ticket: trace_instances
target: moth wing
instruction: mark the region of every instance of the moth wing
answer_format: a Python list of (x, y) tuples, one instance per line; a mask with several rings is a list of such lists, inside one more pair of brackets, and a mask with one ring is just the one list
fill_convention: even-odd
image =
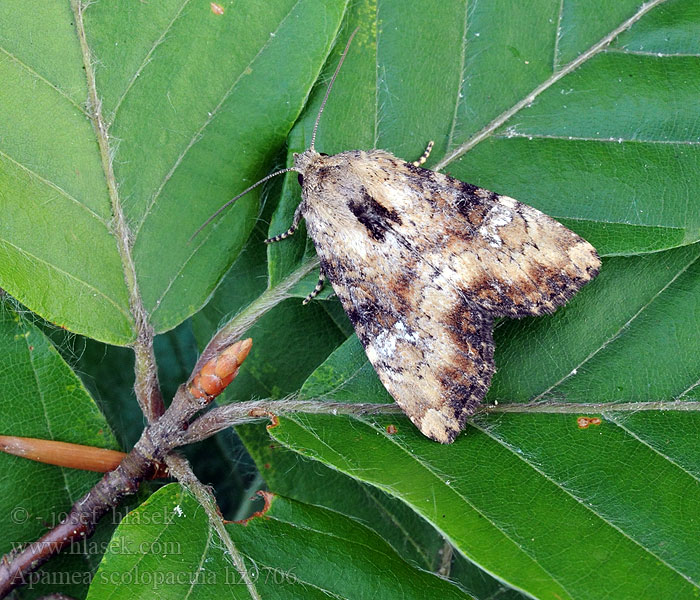
[(418, 268), (411, 281), (372, 276), (373, 265), (365, 265), (365, 269), (347, 269), (334, 255), (322, 260), (322, 267), (329, 276), (335, 291), (351, 321), (371, 363), (385, 387), (405, 413), (424, 435), (442, 443), (451, 443), (463, 428), (467, 417), (472, 415), (488, 389), (494, 369), (493, 360), (492, 317), (465, 299), (464, 295), (451, 286), (444, 286), (434, 278), (432, 270)]
[[(463, 290), (469, 300), (496, 316), (520, 317), (550, 313), (565, 303), (585, 284), (598, 274), (600, 260), (593, 246), (557, 221), (534, 208), (510, 198), (429, 170), (418, 168), (394, 159), (393, 169), (400, 177), (398, 186), (409, 192), (391, 194), (394, 208), (401, 214), (411, 216), (399, 224), (392, 224), (398, 235), (419, 252), (422, 259), (441, 271), (450, 272), (455, 286)], [(367, 190), (369, 194), (387, 195), (386, 189)]]
[[(461, 236), (456, 233), (450, 248), (455, 269), (460, 275), (460, 284), (470, 300), (494, 315), (514, 318), (551, 313), (564, 304), (584, 285), (597, 275), (600, 267), (600, 260), (594, 247), (562, 224), (533, 207), (480, 188), (472, 193), (463, 192), (451, 205), (458, 215), (451, 223), (462, 227)], [(482, 203), (472, 203), (473, 195), (486, 198)]]

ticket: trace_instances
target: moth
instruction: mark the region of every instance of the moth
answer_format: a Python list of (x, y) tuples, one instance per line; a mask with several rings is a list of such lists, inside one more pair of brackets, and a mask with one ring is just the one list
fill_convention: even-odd
[(351, 36), (329, 85), (316, 120), (309, 149), (294, 156), (293, 167), (269, 175), (255, 185), (283, 172), (297, 171), (303, 197), (286, 232), (268, 239), (267, 243), (279, 242), (294, 233), (303, 217), (320, 261), (320, 281), (305, 303), (321, 291), (325, 279), (329, 280), (383, 385), (423, 435), (442, 443), (451, 443), (484, 398), (494, 372), (493, 322), (498, 317), (518, 318), (554, 312), (597, 274), (601, 263), (593, 246), (552, 218), (531, 207), (509, 198), (421, 167), (432, 148), (432, 141), (419, 161), (406, 162), (383, 150), (353, 150), (330, 156), (318, 153), (313, 146), (321, 114), (352, 40)]

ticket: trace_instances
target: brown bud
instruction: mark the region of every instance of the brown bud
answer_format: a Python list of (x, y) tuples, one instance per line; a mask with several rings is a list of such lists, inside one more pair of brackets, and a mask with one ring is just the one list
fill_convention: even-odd
[(252, 339), (248, 339), (237, 342), (228, 347), (222, 352), (207, 362), (193, 378), (187, 388), (194, 397), (210, 401), (221, 393), (231, 382), (236, 376), (241, 365), (247, 356), (252, 346)]

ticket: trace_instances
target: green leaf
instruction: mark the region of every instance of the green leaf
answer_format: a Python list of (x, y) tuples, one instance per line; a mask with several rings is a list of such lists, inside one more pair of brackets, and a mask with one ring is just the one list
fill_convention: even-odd
[(264, 516), (255, 517), (246, 524), (232, 523), (226, 529), (244, 560), (257, 597), (243, 584), (197, 502), (177, 485), (169, 485), (159, 491), (122, 521), (92, 584), (88, 598), (151, 598), (156, 585), (160, 598), (204, 597), (249, 598), (375, 598), (379, 589), (383, 598), (465, 598), (465, 594), (444, 580), (408, 565), (375, 533), (337, 513), (278, 497), (272, 497)]
[[(0, 127), (0, 199), (3, 209), (0, 284), (39, 314), (66, 327), (112, 343), (128, 343), (133, 337), (133, 302), (141, 303), (158, 332), (174, 327), (203, 304), (243, 246), (257, 213), (257, 193), (248, 195), (191, 243), (187, 239), (215, 208), (265, 172), (300, 110), (343, 18), (345, 2), (304, 1), (242, 6), (223, 2), (224, 15), (216, 15), (209, 6), (173, 2), (123, 5), (46, 3), (30, 12), (14, 1), (2, 4), (9, 24), (1, 36), (5, 131)], [(361, 28), (321, 121), (318, 146), (329, 152), (380, 146), (409, 159), (420, 154), (428, 139), (437, 140), (431, 163), (456, 175), (537, 206), (584, 234), (606, 255), (646, 253), (691, 243), (700, 237), (696, 184), (698, 133), (692, 106), (700, 83), (694, 65), (698, 42), (688, 33), (700, 17), (683, 3), (629, 1), (572, 7), (541, 0), (526, 7), (498, 1), (470, 9), (454, 0), (425, 11), (410, 11), (394, 0), (377, 7), (368, 1), (355, 4), (346, 21)], [(271, 250), (269, 271), (274, 284), (294, 270), (308, 249), (301, 234)], [(307, 148), (321, 97), (316, 93), (290, 139), (290, 151)], [(298, 198), (295, 183), (289, 182), (271, 228), (286, 227)], [(136, 278), (118, 241), (112, 212), (118, 208), (125, 215)], [(95, 134), (95, 116), (101, 116), (103, 133)], [(91, 93), (99, 100), (99, 114), (88, 101)], [(338, 61), (339, 43), (329, 65)], [(273, 80), (276, 94), (267, 93)]]
[[(511, 415), (479, 422), (449, 448), (442, 448), (425, 439), (405, 420), (400, 420), (397, 434), (388, 439), (383, 427), (397, 419), (382, 418), (365, 423), (342, 424), (337, 417), (297, 417), (285, 420), (273, 431), (276, 438), (303, 453), (374, 485), (404, 500), (447, 535), (461, 552), (507, 583), (539, 598), (600, 597), (614, 585), (617, 598), (662, 597), (669, 592), (685, 598), (697, 593), (697, 565), (692, 558), (697, 551), (697, 530), (683, 515), (696, 515), (700, 507), (697, 475), (675, 464), (676, 458), (691, 460), (690, 455), (668, 453), (665, 444), (669, 430), (678, 425), (685, 431), (697, 431), (697, 415), (684, 415), (667, 423), (664, 437), (646, 433), (640, 441), (635, 431), (612, 422), (580, 431), (575, 415)], [(644, 581), (630, 575), (634, 568), (644, 570)], [(585, 576), (592, 571), (599, 575), (592, 581)]]
[[(0, 6), (0, 19), (7, 24), (0, 35), (3, 118), (0, 122), (0, 285), (40, 315), (67, 328), (110, 343), (126, 344), (134, 338), (134, 311), (145, 311), (156, 331), (170, 330), (202, 306), (245, 243), (258, 213), (258, 193), (247, 195), (216, 224), (189, 243), (189, 238), (214, 210), (266, 172), (301, 109), (339, 27), (346, 1), (286, 0), (281, 2), (223, 3), (224, 15), (216, 14), (208, 3), (173, 2), (112, 4), (50, 1), (32, 10), (15, 0)], [(114, 215), (123, 214), (125, 233)]]
[(249, 425), (236, 428), (256, 462), (265, 481), (271, 491), (299, 501), (327, 508), (345, 515), (372, 529), (409, 563), (423, 569), (435, 572), (444, 568), (451, 581), (456, 582), (476, 598), (496, 597), (515, 600), (523, 597), (453, 551), (450, 559), (448, 544), (429, 522), (400, 500), (372, 485), (361, 482), (335, 469), (330, 468), (315, 460), (304, 459), (281, 444), (271, 442), (262, 425)]
[[(697, 532), (683, 515), (698, 514), (700, 499), (696, 477), (628, 432), (611, 422), (580, 431), (575, 415), (510, 415), (477, 423), (447, 449), (424, 439), (405, 419), (400, 422), (397, 433), (389, 439), (383, 427), (396, 419), (383, 418), (343, 425), (337, 417), (298, 417), (283, 420), (274, 431), (275, 438), (303, 453), (400, 497), (447, 535), (459, 551), (502, 580), (538, 598), (601, 597), (614, 586), (617, 598), (662, 597), (668, 594), (690, 599), (697, 591), (697, 565), (691, 558), (697, 551)], [(685, 420), (684, 426), (697, 431), (697, 417)], [(638, 570), (645, 573), (644, 579), (632, 575)]]
[[(4, 302), (0, 306), (0, 396), (3, 406), (0, 415), (0, 434), (61, 441), (113, 449), (118, 446), (107, 424), (80, 381), (42, 332)], [(0, 540), (0, 554), (34, 541), (59, 522), (70, 506), (91, 488), (100, 478), (100, 474), (47, 465), (0, 452), (0, 518), (3, 524)], [(86, 583), (102, 555), (99, 549), (112, 528), (108, 518), (100, 526), (88, 545), (77, 545), (35, 573), (31, 580), (34, 593), (53, 593), (58, 592), (83, 597)], [(68, 580), (60, 576), (68, 572), (75, 576)]]
[[(673, 594), (690, 598), (700, 587), (700, 571), (692, 557), (700, 551), (697, 519), (686, 516), (700, 514), (700, 455), (694, 442), (700, 421), (690, 394), (697, 393), (700, 364), (700, 244), (648, 256), (606, 259), (599, 280), (553, 316), (519, 321), (503, 320), (497, 328), (496, 376), (487, 398), (501, 407), (535, 399), (537, 413), (480, 416), (452, 447), (440, 446), (423, 438), (404, 416), (356, 419), (306, 415), (285, 419), (270, 432), (280, 443), (400, 498), (435, 525), (465, 556), (502, 580), (539, 598), (601, 596), (613, 586), (619, 599)], [(341, 402), (390, 402), (355, 337), (349, 339), (303, 384), (302, 397)], [(603, 420), (582, 429), (577, 418), (583, 415)], [(634, 565), (645, 570), (645, 582), (629, 576)], [(664, 407), (682, 412), (659, 411), (655, 404), (668, 399)], [(393, 437), (385, 432), (389, 423), (399, 428)], [(585, 572), (596, 572), (597, 578), (585, 578)]]
[(495, 359), (499, 368), (487, 398), (500, 401), (563, 400), (574, 402), (643, 402), (681, 398), (699, 382), (700, 370), (700, 324), (697, 300), (700, 289), (700, 243), (644, 257), (617, 257), (606, 260), (596, 283), (583, 291), (564, 309), (549, 317), (519, 321), (502, 321), (496, 332), (497, 353)]
[(440, 550), (444, 543), (442, 537), (436, 533), (432, 526), (403, 503), (375, 487), (367, 485), (314, 461), (300, 459), (299, 455), (278, 444), (271, 444), (263, 425), (237, 426), (238, 432), (255, 461), (269, 489), (275, 493), (300, 501), (334, 510), (366, 525), (376, 532), (406, 560), (426, 570), (435, 571), (439, 568)]

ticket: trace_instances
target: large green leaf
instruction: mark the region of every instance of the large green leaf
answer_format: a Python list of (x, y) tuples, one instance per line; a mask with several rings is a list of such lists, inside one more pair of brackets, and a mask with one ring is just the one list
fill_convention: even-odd
[(443, 540), (428, 523), (403, 503), (375, 487), (367, 485), (312, 460), (300, 460), (299, 455), (279, 444), (270, 444), (269, 437), (260, 430), (261, 424), (236, 428), (252, 455), (270, 490), (290, 498), (318, 506), (326, 507), (350, 517), (367, 525), (376, 531), (401, 554), (404, 559), (426, 570), (435, 571), (439, 568), (440, 549), (443, 545)]
[(379, 536), (362, 526), (335, 513), (279, 497), (273, 497), (264, 516), (255, 517), (246, 524), (232, 523), (227, 526), (227, 531), (243, 557), (253, 590), (244, 584), (222, 548), (200, 506), (176, 484), (160, 490), (138, 509), (122, 521), (92, 584), (88, 598), (152, 598), (156, 588), (159, 598), (354, 598), (376, 598), (380, 589), (382, 598), (466, 598), (465, 594), (444, 580), (408, 565)]
[[(337, 417), (284, 419), (273, 435), (308, 456), (314, 457), (402, 498), (443, 531), (458, 550), (506, 582), (538, 598), (598, 598), (615, 588), (615, 598), (666, 597), (693, 598), (697, 593), (697, 517), (700, 501), (696, 476), (675, 463), (675, 456), (659, 454), (663, 447), (656, 448), (612, 422), (579, 430), (576, 415), (509, 415), (497, 420), (480, 421), (447, 450), (423, 438), (403, 419), (398, 424), (399, 432), (389, 439), (383, 426), (397, 421), (396, 417), (341, 424)], [(698, 421), (685, 415), (669, 425), (697, 431)]]
[[(203, 305), (244, 244), (258, 213), (258, 193), (243, 199), (215, 226), (188, 243), (190, 236), (218, 206), (266, 172), (301, 109), (339, 27), (346, 0), (288, 0), (277, 2), (220, 3), (225, 13), (217, 14), (207, 2), (103, 3), (51, 0), (29, 10), (22, 2), (11, 0), (0, 5), (1, 102), (0, 141), (0, 285), (40, 315), (67, 328), (110, 343), (123, 344), (133, 340), (133, 312), (140, 303), (158, 332), (172, 328)], [(128, 231), (120, 230), (113, 214), (122, 212)], [(130, 248), (135, 278), (124, 247)]]
[[(606, 259), (600, 276), (566, 308), (549, 318), (499, 322), (496, 333), (498, 370), (489, 398), (497, 403), (567, 400), (588, 403), (691, 399), (700, 376), (696, 291), (700, 198), (697, 193), (698, 133), (691, 104), (700, 84), (697, 41), (689, 32), (689, 24), (700, 25), (700, 13), (687, 2), (599, 3), (577, 6), (565, 3), (441, 3), (426, 14), (392, 2), (353, 4), (348, 30), (361, 25), (320, 122), (317, 150), (331, 153), (353, 148), (384, 147), (408, 159), (418, 156), (429, 138), (437, 141), (430, 162), (466, 180), (514, 196), (546, 211), (591, 240)], [(684, 508), (677, 503), (666, 513), (664, 526), (674, 544), (661, 546), (649, 537), (656, 524), (649, 514), (634, 512), (640, 501), (654, 507), (658, 487), (636, 496), (611, 486), (604, 502), (594, 503), (608, 480), (592, 481), (599, 456), (632, 487), (644, 489), (644, 477), (667, 480), (677, 499), (690, 490), (690, 512), (698, 515), (696, 482), (683, 471), (674, 477), (673, 464), (695, 473), (690, 441), (697, 428), (694, 415), (679, 412), (677, 443), (668, 438), (668, 412), (635, 412), (631, 405), (626, 412), (608, 412), (603, 425), (579, 431), (575, 413), (492, 417), (479, 422), (453, 447), (440, 447), (422, 439), (404, 417), (365, 420), (304, 416), (284, 420), (272, 435), (285, 445), (405, 501), (449, 538), (461, 553), (501, 579), (538, 597), (599, 597), (614, 586), (621, 598), (646, 596), (649, 589), (630, 576), (632, 565), (649, 565), (651, 584), (660, 595), (671, 588), (680, 596), (697, 593), (697, 576), (687, 561), (674, 559), (694, 546), (693, 532), (683, 533)], [(302, 396), (345, 402), (390, 400), (353, 337), (304, 383)], [(280, 462), (258, 436), (244, 436), (271, 487), (313, 502), (308, 463)], [(301, 229), (294, 237), (269, 248), (269, 294), (299, 276), (313, 252)], [(317, 501), (361, 518), (366, 492), (319, 468), (315, 474), (339, 487), (337, 499), (331, 491), (318, 492)], [(287, 228), (300, 197), (295, 175), (288, 178), (269, 230), (274, 235)], [(307, 148), (323, 90), (317, 90), (289, 140), (290, 153)], [(574, 488), (579, 444), (592, 474), (583, 491)], [(622, 444), (600, 434), (606, 426), (636, 423)], [(628, 458), (650, 445), (669, 455), (651, 465)], [(303, 297), (313, 287), (313, 273), (283, 294)], [(550, 439), (549, 454), (536, 455), (531, 446)], [(342, 46), (339, 41), (329, 61), (328, 72), (336, 65)], [(306, 337), (289, 339), (290, 350), (308, 343)], [(610, 552), (620, 547), (620, 559), (608, 565)], [(388, 423), (399, 427), (398, 436), (386, 436)], [(561, 454), (571, 461), (563, 466), (554, 459)], [(296, 477), (282, 482), (285, 467)], [(382, 532), (381, 518), (369, 524)], [(628, 521), (617, 529), (622, 514)]]
[[(42, 332), (4, 302), (0, 307), (0, 394), (3, 403), (0, 413), (0, 434), (31, 437), (116, 449), (116, 442), (107, 424), (80, 381)], [(3, 524), (0, 539), (0, 553), (21, 548), (34, 541), (59, 522), (70, 506), (91, 488), (100, 478), (99, 474), (47, 465), (0, 452), (0, 518)], [(75, 596), (82, 596), (90, 577), (102, 555), (101, 548), (114, 525), (107, 518), (89, 544), (77, 545), (32, 575), (31, 594), (63, 592)], [(61, 576), (72, 572), (70, 579)]]
[[(697, 561), (700, 517), (700, 454), (695, 443), (700, 420), (690, 401), (700, 374), (700, 243), (687, 247), (643, 257), (607, 259), (598, 282), (553, 316), (517, 322), (504, 320), (497, 329), (497, 375), (487, 398), (500, 406), (537, 399), (536, 413), (481, 416), (454, 445), (444, 448), (424, 439), (405, 417), (346, 419), (306, 415), (286, 419), (271, 431), (275, 438), (295, 450), (378, 487), (410, 504), (448, 537), (463, 554), (503, 580), (539, 598), (597, 598), (614, 586), (617, 598), (662, 597), (671, 590), (679, 597), (693, 597), (700, 589), (700, 572)], [(342, 402), (390, 402), (354, 336), (333, 354), (302, 386), (303, 397)], [(665, 401), (680, 412), (645, 410), (645, 402)], [(602, 423), (581, 429), (578, 416), (602, 416)], [(636, 565), (646, 573), (644, 584), (631, 574)], [(385, 427), (393, 423), (399, 430), (395, 436), (386, 435)], [(592, 570), (599, 576), (591, 580), (583, 576)]]

